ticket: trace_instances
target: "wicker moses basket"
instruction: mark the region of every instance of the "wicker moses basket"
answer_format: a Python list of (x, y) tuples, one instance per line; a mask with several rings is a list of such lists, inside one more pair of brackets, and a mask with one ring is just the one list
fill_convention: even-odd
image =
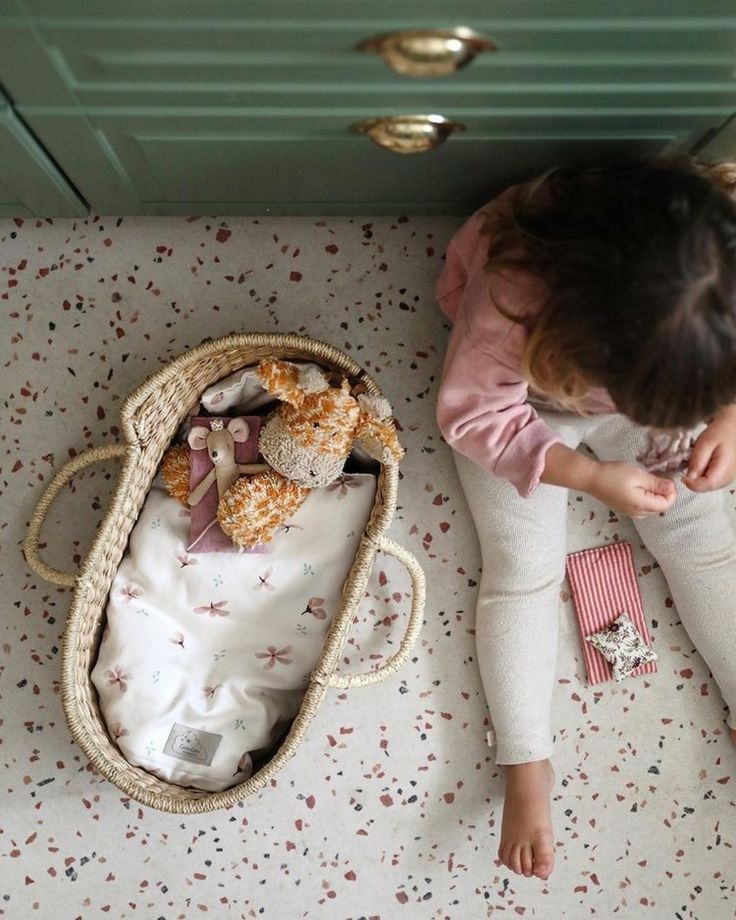
[[(246, 781), (220, 792), (208, 792), (169, 783), (127, 762), (109, 736), (90, 677), (104, 625), (108, 594), (134, 525), (157, 472), (163, 454), (187, 416), (197, 408), (204, 389), (237, 370), (267, 357), (312, 361), (324, 367), (344, 372), (354, 383), (362, 382), (369, 394), (382, 395), (376, 383), (351, 358), (334, 347), (304, 336), (276, 334), (239, 334), (206, 343), (183, 354), (144, 381), (125, 401), (120, 414), (125, 443), (92, 448), (74, 457), (59, 470), (46, 489), (31, 520), (23, 547), (27, 562), (36, 573), (56, 584), (75, 588), (63, 639), (61, 688), (64, 711), (73, 736), (96, 769), (131, 798), (156, 809), (176, 813), (202, 813), (232, 805), (265, 786), (296, 751), (328, 688), (366, 686), (389, 678), (408, 659), (421, 625), (425, 594), (424, 573), (414, 556), (385, 536), (396, 508), (398, 465), (381, 464), (373, 508), (342, 590), (341, 603), (330, 628), (318, 663), (312, 672), (302, 704), (281, 746)], [(361, 674), (338, 674), (334, 671), (365, 589), (378, 549), (395, 556), (408, 570), (412, 583), (412, 600), (406, 631), (399, 648), (380, 668)], [(113, 458), (123, 461), (111, 503), (78, 574), (60, 572), (44, 563), (39, 556), (39, 537), (48, 509), (65, 484), (78, 472), (93, 463)]]

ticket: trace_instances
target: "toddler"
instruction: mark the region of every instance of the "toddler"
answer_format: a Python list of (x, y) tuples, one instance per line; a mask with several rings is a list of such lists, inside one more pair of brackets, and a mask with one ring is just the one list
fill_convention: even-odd
[[(724, 504), (724, 488), (736, 475), (736, 164), (708, 165), (686, 155), (660, 156), (552, 170), (509, 188), (472, 216), (451, 239), (435, 294), (453, 325), (437, 402), (437, 421), (453, 455), (481, 545), (483, 567), (476, 612), (477, 655), (492, 726), (487, 739), (505, 768), (506, 788), (498, 858), (515, 873), (547, 879), (554, 868), (554, 849), (549, 800), (553, 785), (551, 712), (557, 651), (559, 588), (565, 572), (567, 489), (584, 491), (633, 519), (641, 538), (661, 567), (682, 622), (713, 675), (730, 710), (726, 720), (732, 742), (736, 740), (736, 541)], [(678, 447), (688, 429), (694, 441), (682, 479), (654, 461), (646, 468), (636, 461), (652, 460), (651, 445), (667, 433)], [(575, 450), (583, 442), (592, 449), (595, 460)]]

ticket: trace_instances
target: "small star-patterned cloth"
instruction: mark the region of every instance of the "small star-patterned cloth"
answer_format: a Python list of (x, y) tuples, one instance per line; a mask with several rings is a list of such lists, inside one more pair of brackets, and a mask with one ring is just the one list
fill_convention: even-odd
[(614, 679), (618, 682), (628, 676), (637, 668), (650, 661), (656, 661), (658, 656), (643, 640), (639, 632), (627, 612), (622, 612), (618, 618), (603, 630), (585, 637), (606, 659), (612, 666)]

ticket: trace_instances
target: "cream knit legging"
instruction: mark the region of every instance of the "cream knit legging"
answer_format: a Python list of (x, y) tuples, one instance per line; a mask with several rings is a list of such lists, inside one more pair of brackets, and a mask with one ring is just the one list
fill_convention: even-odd
[[(567, 489), (541, 483), (528, 498), (521, 498), (514, 487), (453, 450), (455, 462), (480, 541), (483, 568), (477, 603), (476, 640), (478, 661), (493, 728), (488, 734), (488, 744), (496, 747), (496, 764), (510, 764), (546, 759), (553, 753), (551, 714), (558, 644), (559, 592), (565, 573), (567, 510)], [(647, 548), (661, 566), (682, 623), (709, 668), (730, 710), (726, 722), (736, 729), (736, 538), (724, 505), (725, 490), (696, 494), (677, 481), (677, 499), (669, 511), (633, 522)], [(600, 460), (632, 461), (645, 446), (645, 432), (621, 415), (585, 417), (538, 408), (539, 415), (572, 449), (585, 442)]]

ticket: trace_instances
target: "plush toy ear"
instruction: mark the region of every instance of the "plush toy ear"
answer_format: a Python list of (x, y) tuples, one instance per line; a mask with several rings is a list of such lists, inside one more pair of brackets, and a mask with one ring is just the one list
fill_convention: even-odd
[(398, 440), (395, 428), (391, 420), (392, 410), (388, 401), (380, 397), (361, 394), (356, 398), (361, 410), (361, 414), (356, 428), (355, 439), (360, 441), (362, 445), (370, 456), (383, 463), (387, 463), (400, 460), (404, 455), (404, 451)]
[(250, 425), (242, 418), (236, 418), (231, 420), (227, 426), (227, 430), (233, 437), (234, 441), (242, 443), (247, 441), (250, 433)]
[(306, 394), (312, 394), (322, 392), (330, 388), (330, 383), (326, 375), (317, 367), (310, 365), (297, 366), (298, 374), (298, 385)]
[(329, 388), (329, 383), (325, 377), (317, 368), (306, 366), (298, 366), (292, 363), (274, 359), (267, 359), (260, 362), (257, 373), (267, 391), (278, 398), (296, 407), (300, 406), (303, 402), (306, 394), (320, 392)]
[(190, 431), (187, 440), (190, 447), (194, 450), (201, 450), (206, 448), (207, 444), (207, 438), (211, 431), (207, 427), (201, 426), (194, 426)]

